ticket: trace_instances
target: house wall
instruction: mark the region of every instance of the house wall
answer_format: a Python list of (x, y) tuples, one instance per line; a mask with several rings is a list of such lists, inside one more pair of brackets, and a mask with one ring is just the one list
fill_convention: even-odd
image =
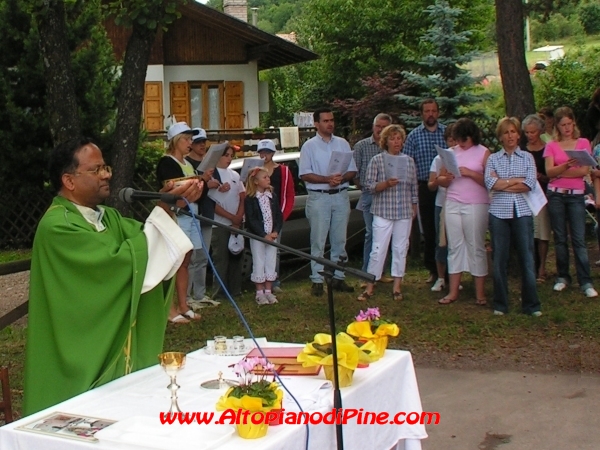
[(256, 61), (252, 61), (246, 65), (217, 65), (209, 66), (203, 65), (199, 66), (179, 65), (175, 66), (149, 65), (145, 81), (163, 81), (163, 113), (166, 118), (170, 113), (169, 83), (174, 82), (197, 81), (242, 81), (244, 85), (244, 108), (247, 115), (244, 127), (253, 128), (259, 126), (259, 103), (258, 70)]

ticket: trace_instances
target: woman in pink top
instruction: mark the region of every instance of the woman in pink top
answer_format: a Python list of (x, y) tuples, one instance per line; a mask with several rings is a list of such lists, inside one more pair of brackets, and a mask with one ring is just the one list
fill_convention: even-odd
[(574, 150), (585, 151), (591, 154), (591, 148), (590, 143), (587, 139), (579, 138), (580, 134), (575, 122), (573, 111), (567, 107), (561, 107), (554, 112), (555, 122), (554, 140), (547, 144), (544, 153), (546, 172), (550, 180), (547, 191), (548, 205), (552, 230), (554, 235), (557, 270), (558, 274), (553, 290), (559, 292), (565, 289), (571, 281), (569, 270), (569, 254), (567, 241), (568, 229), (570, 229), (571, 241), (575, 258), (576, 275), (581, 290), (590, 298), (599, 296), (597, 291), (593, 288), (585, 239), (585, 210), (584, 195), (585, 183), (583, 179), (590, 172), (591, 166), (578, 166), (576, 159), (569, 159), (564, 150)]
[(461, 177), (456, 178), (444, 168), (438, 178), (438, 184), (447, 188), (445, 215), (448, 246), (448, 268), (450, 285), (448, 294), (438, 302), (442, 304), (450, 304), (458, 299), (460, 283), (462, 272), (470, 272), (475, 281), (476, 303), (480, 305), (486, 305), (484, 284), (487, 273), (487, 254), (485, 246), (485, 235), (488, 225), (489, 194), (484, 184), (484, 169), (489, 153), (488, 149), (480, 144), (480, 130), (472, 120), (463, 117), (454, 124), (453, 137), (457, 143), (454, 149), (460, 171)]

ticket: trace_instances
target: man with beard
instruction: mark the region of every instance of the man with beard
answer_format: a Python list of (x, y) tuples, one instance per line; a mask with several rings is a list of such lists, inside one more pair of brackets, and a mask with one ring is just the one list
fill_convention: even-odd
[(424, 99), (420, 106), (422, 124), (410, 132), (405, 143), (403, 152), (414, 159), (417, 171), (419, 206), (420, 217), (425, 244), (424, 253), (424, 265), (430, 273), (427, 283), (433, 283), (437, 277), (437, 273), (435, 261), (435, 248), (436, 244), (435, 233), (435, 205), (436, 191), (430, 191), (428, 187), (429, 171), (433, 160), (437, 154), (435, 145), (445, 148), (444, 132), (446, 127), (438, 122), (439, 112), (439, 106), (434, 98)]

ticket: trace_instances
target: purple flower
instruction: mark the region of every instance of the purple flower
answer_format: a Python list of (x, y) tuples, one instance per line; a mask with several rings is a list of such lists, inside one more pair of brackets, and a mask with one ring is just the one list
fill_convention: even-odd
[(368, 321), (369, 319), (368, 314), (364, 312), (361, 310), (359, 314), (359, 315), (356, 316), (356, 321), (360, 322), (364, 321)]
[(369, 318), (369, 320), (375, 320), (380, 318), (380, 314), (378, 306), (374, 308), (368, 308), (366, 313)]

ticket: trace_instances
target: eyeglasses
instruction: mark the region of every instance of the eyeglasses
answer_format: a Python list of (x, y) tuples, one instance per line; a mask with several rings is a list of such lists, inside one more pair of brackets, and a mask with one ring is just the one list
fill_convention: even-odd
[(92, 170), (88, 170), (80, 172), (75, 172), (75, 175), (79, 175), (83, 173), (88, 173), (97, 176), (104, 174), (112, 175), (112, 170), (111, 166), (107, 165), (101, 165)]

